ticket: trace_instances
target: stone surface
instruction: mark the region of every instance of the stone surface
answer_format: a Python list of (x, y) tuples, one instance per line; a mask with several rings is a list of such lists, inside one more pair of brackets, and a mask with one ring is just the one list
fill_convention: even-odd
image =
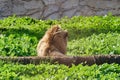
[(76, 9), (72, 9), (64, 11), (62, 16), (64, 17), (65, 16), (72, 17), (75, 13)]
[(12, 2), (8, 0), (0, 0), (0, 16), (3, 17), (7, 16), (12, 14)]
[(113, 13), (111, 14), (119, 16), (120, 14), (120, 0), (0, 0), (0, 18), (2, 18), (10, 16), (16, 14), (14, 15), (21, 16), (28, 16), (39, 19), (59, 19), (65, 16), (71, 17), (74, 16), (80, 16), (78, 15), (86, 16), (101, 15), (105, 15), (109, 13)]
[(42, 0), (32, 0), (28, 2), (24, 2), (24, 5), (25, 9), (38, 9), (36, 8), (42, 9), (44, 6), (42, 2), (40, 1)]
[(43, 17), (49, 17), (49, 16), (58, 12), (59, 12), (59, 6), (55, 5), (48, 5), (45, 9), (44, 14), (43, 12)]
[(73, 7), (77, 7), (79, 2), (79, 0), (68, 0), (64, 2), (61, 6), (61, 7), (65, 9), (69, 9)]
[(23, 15), (25, 15), (26, 11), (27, 12), (25, 8), (24, 7), (24, 2), (20, 0), (15, 0), (11, 3), (13, 3), (12, 8), (12, 14)]

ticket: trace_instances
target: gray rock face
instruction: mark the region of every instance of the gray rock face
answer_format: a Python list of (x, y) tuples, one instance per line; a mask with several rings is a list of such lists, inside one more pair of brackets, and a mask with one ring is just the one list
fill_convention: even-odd
[(0, 0), (0, 18), (2, 18), (10, 16), (16, 14), (14, 15), (21, 16), (28, 16), (39, 19), (59, 19), (65, 16), (68, 16), (69, 17), (82, 15), (83, 16), (100, 15), (105, 15), (109, 13), (109, 12), (113, 14), (114, 15), (120, 15), (120, 0)]

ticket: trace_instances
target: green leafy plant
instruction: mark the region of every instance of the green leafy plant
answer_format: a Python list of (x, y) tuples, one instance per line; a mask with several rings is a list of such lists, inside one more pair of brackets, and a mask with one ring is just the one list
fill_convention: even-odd
[[(14, 16), (6, 18), (2, 20), (0, 20), (0, 56), (36, 56), (36, 47), (38, 42), (42, 37), (47, 29), (52, 25), (56, 24), (60, 24), (61, 25), (63, 29), (67, 29), (69, 33), (68, 48), (68, 55), (78, 56), (85, 55), (90, 55), (105, 54), (103, 55), (110, 54), (120, 54), (120, 17), (110, 16), (112, 15), (109, 15), (105, 16), (95, 16), (89, 17), (77, 16), (70, 18), (63, 18), (59, 20), (39, 20), (33, 19), (29, 17), (18, 17)], [(25, 65), (19, 64), (15, 64), (10, 62), (6, 62), (0, 61), (0, 80), (47, 80), (45, 79), (52, 80), (119, 80), (120, 78), (120, 65), (116, 64), (109, 64), (86, 66), (81, 65), (76, 66), (68, 67), (64, 65), (54, 64), (48, 64), (50, 63), (37, 65), (31, 64)]]
[(98, 54), (105, 54), (103, 55), (108, 54), (120, 54), (120, 42), (119, 44), (120, 40), (120, 34), (116, 32), (115, 33), (111, 32), (110, 32), (106, 34), (104, 33), (100, 33), (102, 34), (96, 35), (94, 34), (86, 38), (77, 39), (75, 40), (71, 40), (68, 44), (68, 53), (72, 55), (80, 55), (85, 54), (89, 55)]
[(45, 64), (35, 65), (31, 64), (25, 65), (9, 63), (7, 64), (3, 62), (1, 62), (0, 65), (1, 69), (0, 67), (0, 79), (6, 79), (4, 80), (9, 79), (7, 80), (11, 79), (19, 80), (23, 79), (22, 80), (34, 79), (38, 80), (42, 79), (57, 80), (55, 79), (59, 80), (63, 79), (70, 80), (78, 79), (83, 80), (89, 79), (91, 80), (96, 79), (94, 80), (99, 79), (106, 79), (104, 80), (109, 79), (115, 79), (119, 80), (120, 79), (119, 75), (120, 77), (120, 66), (116, 64), (104, 64), (99, 66), (95, 65), (89, 66), (81, 66), (83, 65), (74, 66), (74, 65), (71, 67), (70, 68), (64, 65), (57, 65)]
[(25, 56), (36, 55), (36, 47), (38, 42), (42, 37), (47, 29), (52, 25), (57, 24), (59, 24), (63, 27), (61, 28), (67, 29), (69, 33), (68, 50), (68, 54), (71, 55), (79, 55), (83, 54), (87, 55), (96, 54), (119, 54), (120, 52), (119, 44), (120, 18), (113, 16), (110, 15), (106, 16), (101, 16), (83, 17), (84, 16), (76, 17), (76, 16), (70, 19), (68, 18), (64, 18), (60, 20), (38, 20), (27, 17), (21, 17), (23, 18), (12, 16), (14, 17), (9, 17), (2, 20), (0, 20), (0, 44), (1, 42), (0, 51), (1, 51), (0, 55), (5, 56)]

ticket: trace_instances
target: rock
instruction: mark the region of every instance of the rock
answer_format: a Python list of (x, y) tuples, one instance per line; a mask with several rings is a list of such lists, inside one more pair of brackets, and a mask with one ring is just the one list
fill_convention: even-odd
[(8, 0), (0, 0), (0, 16), (2, 17), (3, 15), (3, 17), (11, 15), (12, 11), (12, 2)]
[(65, 16), (72, 17), (75, 13), (76, 9), (71, 9), (69, 10), (68, 10), (64, 12), (63, 13), (63, 18)]
[(45, 18), (49, 17), (49, 19), (51, 15), (54, 16), (52, 15), (57, 13), (58, 15), (59, 10), (59, 6), (55, 5), (47, 5), (49, 6), (45, 7), (45, 10), (43, 15)]
[(82, 15), (80, 16), (86, 16), (101, 15), (105, 15), (109, 13), (110, 12), (114, 15), (120, 15), (120, 1), (118, 0), (0, 0), (0, 18), (2, 18), (10, 16), (14, 14), (18, 16), (28, 16), (39, 19), (60, 19), (62, 17), (67, 16), (69, 17)]
[(42, 0), (32, 0), (28, 2), (24, 2), (24, 5), (25, 9), (39, 9), (37, 8), (41, 9), (45, 6), (44, 5), (41, 1)]
[(26, 11), (27, 12), (24, 6), (24, 2), (23, 1), (15, 0), (14, 0), (12, 8), (12, 14), (21, 15), (25, 15)]
[(79, 3), (79, 0), (68, 0), (62, 4), (61, 7), (65, 9), (68, 9), (73, 7), (77, 7)]

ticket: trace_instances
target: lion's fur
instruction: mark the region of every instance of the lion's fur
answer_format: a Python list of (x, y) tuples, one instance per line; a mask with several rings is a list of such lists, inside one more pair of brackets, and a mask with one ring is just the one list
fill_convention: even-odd
[(64, 57), (66, 53), (67, 44), (68, 32), (66, 30), (62, 30), (60, 26), (59, 25), (55, 25), (53, 26), (49, 29), (48, 30), (43, 37), (39, 42), (37, 48), (37, 55), (41, 57), (46, 56), (55, 56)]

